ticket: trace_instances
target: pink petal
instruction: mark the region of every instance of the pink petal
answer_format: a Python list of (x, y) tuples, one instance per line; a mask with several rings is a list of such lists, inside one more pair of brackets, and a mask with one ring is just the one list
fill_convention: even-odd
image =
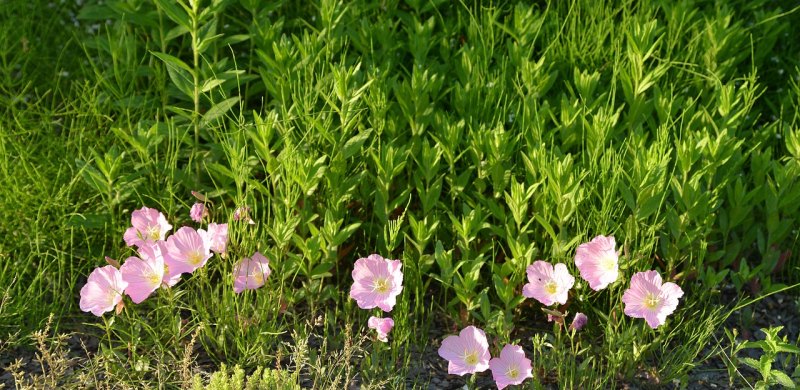
[(82, 311), (91, 312), (95, 315), (99, 316), (108, 311), (114, 310), (115, 306), (122, 300), (122, 294), (127, 286), (126, 282), (122, 280), (122, 275), (118, 269), (110, 265), (94, 269), (87, 279), (87, 284), (82, 287), (80, 292), (81, 296), (79, 305)]
[(368, 328), (375, 329), (378, 334), (378, 339), (386, 343), (388, 334), (394, 326), (394, 321), (390, 318), (380, 318), (371, 316), (368, 321)]
[[(509, 385), (519, 385), (526, 379), (532, 377), (532, 372), (531, 361), (527, 359), (521, 347), (514, 345), (506, 345), (501, 352), (499, 358), (493, 358), (489, 363), (493, 377), (499, 389), (504, 388)], [(516, 368), (517, 374), (514, 378), (508, 377), (509, 368)]]
[[(353, 278), (354, 282), (350, 290), (350, 297), (357, 301), (358, 306), (363, 309), (371, 309), (377, 307), (381, 308), (383, 311), (390, 312), (396, 303), (396, 297), (402, 292), (402, 273), (401, 269), (402, 263), (397, 260), (387, 260), (376, 254), (372, 254), (366, 258), (360, 258), (355, 262), (353, 270), (351, 274)], [(375, 284), (382, 280), (386, 285), (386, 290), (380, 291), (375, 291)]]
[[(618, 277), (618, 254), (614, 251), (615, 245), (615, 241), (614, 237), (606, 237), (601, 235), (596, 237), (589, 242), (580, 245), (576, 250), (575, 263), (579, 270), (581, 277), (587, 281), (592, 289), (596, 291), (606, 288), (609, 284), (614, 282)], [(616, 264), (613, 269), (606, 269), (600, 265), (607, 258), (612, 259)]]

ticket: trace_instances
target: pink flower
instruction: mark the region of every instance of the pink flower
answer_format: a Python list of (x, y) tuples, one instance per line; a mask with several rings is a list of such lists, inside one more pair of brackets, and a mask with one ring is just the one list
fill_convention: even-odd
[(103, 313), (113, 310), (122, 300), (122, 295), (128, 284), (123, 280), (122, 275), (118, 269), (110, 265), (96, 268), (89, 276), (86, 284), (81, 289), (80, 307), (82, 311), (91, 313), (97, 316), (102, 316)]
[(269, 276), (271, 272), (269, 268), (269, 260), (257, 251), (251, 258), (243, 258), (234, 268), (234, 292), (238, 294), (247, 289), (256, 289), (264, 285), (265, 281)]
[(667, 316), (675, 310), (678, 304), (678, 299), (683, 296), (683, 291), (679, 286), (673, 283), (669, 282), (662, 284), (662, 280), (658, 272), (651, 270), (644, 272), (639, 272), (633, 275), (630, 288), (625, 291), (622, 298), (623, 303), (625, 304), (624, 313), (629, 316), (635, 318), (644, 318), (650, 327), (654, 329), (665, 322)]
[(618, 279), (618, 254), (615, 250), (615, 240), (613, 236), (607, 237), (600, 235), (588, 242), (579, 245), (576, 251), (575, 263), (579, 270), (581, 277), (587, 281), (592, 289), (596, 291), (603, 289)]
[(135, 257), (131, 257), (127, 258), (120, 269), (122, 275), (122, 279), (128, 284), (125, 293), (130, 296), (134, 303), (139, 304), (152, 294), (162, 284), (165, 270), (164, 261), (162, 256), (153, 256), (145, 260)]
[(156, 209), (145, 207), (132, 212), (131, 221), (132, 227), (128, 228), (124, 234), (123, 238), (127, 246), (135, 246), (140, 247), (151, 244), (157, 241), (165, 239), (166, 233), (173, 227), (167, 221), (164, 215)]
[(532, 377), (532, 372), (531, 361), (525, 355), (523, 349), (519, 346), (507, 344), (502, 350), (499, 358), (492, 358), (488, 363), (497, 386), (499, 390), (501, 390), (509, 385), (519, 385), (526, 379)]
[(189, 227), (182, 227), (175, 233), (169, 237), (164, 247), (164, 259), (172, 274), (191, 273), (197, 269), (203, 267), (207, 261), (211, 256), (210, 250), (201, 236), (197, 231)]
[(577, 331), (578, 330), (585, 326), (588, 321), (588, 317), (585, 314), (578, 312), (575, 316), (569, 328)]
[(162, 248), (165, 242), (161, 241), (154, 244), (141, 247), (138, 251), (140, 257), (129, 257), (125, 262), (120, 269), (123, 279), (128, 285), (124, 293), (130, 296), (132, 301), (137, 304), (142, 302), (161, 286), (170, 287), (177, 283), (180, 279), (180, 273), (171, 273), (162, 256)]
[(191, 207), (190, 212), (190, 216), (192, 220), (199, 223), (204, 218), (208, 216), (208, 212), (203, 203), (197, 202)]
[(523, 296), (536, 299), (544, 305), (549, 306), (557, 302), (561, 304), (566, 304), (568, 297), (568, 292), (574, 284), (575, 279), (569, 272), (565, 264), (559, 263), (554, 266), (547, 262), (538, 260), (527, 267), (527, 275), (529, 283), (523, 285)]
[(171, 287), (178, 283), (180, 281), (181, 273), (173, 271), (168, 265), (164, 255), (167, 251), (165, 241), (160, 241), (152, 245), (143, 247), (138, 249), (139, 256), (142, 260), (149, 261), (158, 261), (157, 258), (161, 257), (164, 267), (162, 282), (162, 286)]
[(489, 368), (489, 360), (491, 357), (488, 348), (488, 342), (484, 331), (473, 326), (468, 326), (462, 330), (458, 336), (448, 336), (442, 343), (438, 351), (439, 356), (449, 361), (448, 368), (448, 374), (464, 375), (478, 372), (482, 372)]
[(211, 223), (207, 226), (208, 230), (198, 229), (198, 232), (201, 236), (209, 249), (215, 253), (222, 254), (226, 252), (228, 237), (228, 224), (221, 224)]
[(402, 290), (403, 275), (401, 269), (402, 264), (400, 260), (387, 260), (375, 253), (366, 258), (361, 258), (356, 261), (352, 275), (354, 282), (350, 291), (350, 296), (357, 301), (358, 306), (363, 309), (371, 309), (377, 307), (387, 312), (391, 311), (396, 302), (396, 298)]
[(377, 330), (377, 337), (379, 341), (385, 342), (389, 341), (387, 337), (394, 325), (394, 321), (390, 318), (380, 318), (371, 316), (368, 321), (368, 328)]

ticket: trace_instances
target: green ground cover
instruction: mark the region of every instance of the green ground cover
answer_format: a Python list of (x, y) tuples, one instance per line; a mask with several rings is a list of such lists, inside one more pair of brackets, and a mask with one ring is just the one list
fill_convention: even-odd
[[(33, 347), (52, 351), (41, 375), (13, 364), (2, 367), (33, 386), (204, 386), (208, 378), (193, 373), (237, 365), (245, 371), (226, 369), (235, 382), (253, 371), (267, 389), (274, 381), (337, 389), (354, 380), (365, 386), (426, 388), (437, 369), (422, 377), (415, 366), (448, 335), (471, 324), (487, 331), (494, 356), (506, 342), (525, 347), (535, 374), (523, 387), (611, 388), (626, 383), (688, 385), (692, 368), (730, 346), (718, 337), (732, 309), (774, 292), (796, 294), (800, 273), (797, 223), (800, 215), (800, 42), (800, 12), (788, 1), (556, 1), (552, 2), (336, 1), (126, 0), (60, 2), (11, 0), (0, 8), (0, 31), (0, 358)], [(228, 257), (215, 256), (203, 270), (136, 306), (128, 300), (124, 312), (96, 317), (79, 309), (79, 292), (92, 269), (135, 254), (122, 240), (133, 210), (146, 206), (162, 211), (175, 228), (191, 225), (192, 190), (207, 196), (213, 221), (230, 224)], [(617, 237), (622, 278), (600, 293), (579, 282), (562, 312), (588, 314), (590, 324), (576, 334), (548, 322), (540, 304), (521, 295), (528, 265), (539, 259), (565, 263), (577, 278), (576, 247), (600, 234)], [(404, 288), (391, 315), (396, 322), (387, 344), (376, 342), (365, 324), (373, 311), (361, 310), (349, 296), (354, 261), (373, 253), (403, 261)], [(677, 310), (657, 330), (624, 315), (620, 299), (634, 273), (653, 269), (685, 290)], [(258, 250), (269, 258), (272, 272), (264, 288), (235, 295), (232, 274), (235, 261)], [(781, 350), (764, 360), (783, 362), (756, 374), (730, 370), (731, 383), (792, 384), (798, 363)], [(53, 334), (73, 333), (94, 342), (76, 355)], [(234, 209), (247, 205), (255, 225), (233, 220)], [(223, 387), (221, 372), (211, 382)]]

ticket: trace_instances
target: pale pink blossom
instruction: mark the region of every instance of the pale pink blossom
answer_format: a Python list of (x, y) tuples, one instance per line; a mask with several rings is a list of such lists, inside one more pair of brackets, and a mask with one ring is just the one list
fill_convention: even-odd
[(576, 250), (575, 263), (579, 270), (581, 277), (587, 281), (592, 289), (596, 291), (606, 288), (609, 284), (614, 282), (618, 277), (618, 252), (615, 251), (615, 238), (612, 236), (607, 237), (600, 235), (591, 240), (590, 242), (579, 245)]
[(206, 217), (209, 216), (208, 211), (203, 203), (197, 202), (190, 208), (190, 216), (192, 220), (199, 223)]
[(87, 282), (80, 290), (80, 309), (85, 312), (90, 312), (96, 316), (100, 316), (104, 313), (113, 310), (122, 300), (122, 295), (128, 284), (123, 280), (122, 275), (118, 269), (110, 265), (96, 268), (89, 276)]
[(268, 259), (257, 251), (251, 258), (244, 258), (238, 262), (234, 268), (234, 292), (239, 293), (248, 289), (256, 289), (264, 285), (271, 272)]
[(526, 379), (532, 377), (532, 372), (531, 361), (525, 355), (523, 349), (519, 346), (507, 344), (502, 350), (499, 357), (492, 358), (488, 363), (497, 386), (499, 390), (501, 390), (510, 385), (519, 385)]
[(124, 281), (128, 283), (125, 293), (130, 296), (132, 301), (137, 304), (141, 303), (160, 287), (170, 287), (177, 283), (180, 279), (180, 273), (171, 272), (164, 260), (162, 253), (162, 249), (165, 244), (162, 240), (152, 245), (143, 246), (138, 249), (139, 257), (129, 257), (125, 262), (120, 269)]
[(392, 318), (380, 318), (371, 316), (368, 321), (368, 328), (376, 330), (378, 340), (384, 342), (388, 342), (388, 334), (394, 326), (394, 322)]
[(228, 224), (221, 224), (211, 223), (207, 226), (208, 230), (198, 229), (198, 232), (203, 239), (209, 249), (215, 253), (222, 254), (226, 252), (228, 239)]
[(491, 357), (489, 352), (487, 339), (484, 331), (473, 326), (468, 326), (462, 330), (458, 336), (452, 335), (444, 339), (438, 351), (439, 356), (449, 361), (448, 372), (450, 374), (462, 375), (482, 372), (489, 368), (489, 361)]
[(574, 284), (575, 279), (569, 272), (565, 264), (559, 263), (554, 266), (545, 261), (538, 260), (527, 267), (527, 273), (528, 283), (523, 286), (523, 296), (530, 298), (534, 298), (547, 307), (555, 303), (566, 304), (568, 297), (568, 293)]
[(168, 264), (164, 255), (167, 251), (165, 241), (159, 241), (153, 245), (141, 247), (138, 251), (140, 259), (147, 261), (158, 261), (157, 258), (161, 257), (164, 267), (162, 282), (162, 286), (171, 287), (178, 283), (181, 277), (181, 273), (171, 269)]
[(352, 275), (354, 282), (350, 291), (350, 296), (357, 301), (358, 306), (363, 309), (371, 309), (377, 307), (387, 312), (391, 311), (396, 302), (396, 298), (400, 293), (402, 289), (403, 274), (401, 270), (402, 264), (400, 260), (387, 260), (375, 253), (366, 258), (361, 258), (356, 261)]
[(579, 330), (585, 326), (588, 321), (588, 317), (583, 313), (578, 312), (573, 319), (573, 320), (569, 328), (572, 330)]
[(667, 316), (673, 312), (677, 307), (679, 298), (683, 296), (683, 292), (681, 288), (674, 283), (668, 282), (662, 284), (662, 280), (657, 271), (650, 270), (645, 272), (639, 272), (633, 275), (630, 288), (625, 291), (622, 298), (623, 303), (625, 304), (624, 313), (629, 316), (635, 318), (644, 318), (650, 327), (654, 329), (665, 322)]
[(152, 244), (160, 240), (164, 240), (168, 231), (172, 229), (172, 225), (168, 223), (164, 214), (155, 209), (144, 207), (132, 212), (131, 221), (132, 227), (128, 228), (124, 234), (123, 238), (127, 246), (135, 246), (139, 247)]
[(120, 268), (123, 280), (128, 284), (125, 293), (129, 296), (134, 303), (139, 304), (152, 294), (155, 290), (159, 288), (163, 282), (165, 268), (164, 264), (163, 257), (157, 256), (147, 260), (132, 256), (127, 258)]
[(169, 237), (163, 248), (164, 259), (171, 273), (191, 273), (204, 266), (207, 261), (212, 255), (208, 246), (201, 236), (196, 230), (189, 227), (182, 227), (175, 233)]

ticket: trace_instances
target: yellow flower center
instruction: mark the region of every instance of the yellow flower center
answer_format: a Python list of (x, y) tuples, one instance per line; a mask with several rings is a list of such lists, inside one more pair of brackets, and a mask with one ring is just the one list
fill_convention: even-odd
[(161, 282), (161, 278), (157, 274), (153, 272), (149, 272), (146, 277), (147, 277), (148, 282), (152, 285), (157, 285)]
[(555, 294), (557, 291), (558, 287), (556, 283), (551, 280), (546, 283), (544, 287), (546, 292), (551, 295)]
[(389, 282), (387, 278), (377, 278), (374, 282), (373, 287), (373, 291), (375, 291), (379, 293), (386, 293), (389, 291), (390, 285), (389, 287)]
[(655, 309), (658, 305), (660, 300), (659, 300), (658, 296), (655, 295), (651, 293), (648, 293), (644, 301), (644, 304), (647, 309)]
[(260, 269), (257, 269), (255, 273), (252, 275), (253, 279), (256, 284), (260, 284), (264, 282), (263, 274)]
[(466, 353), (465, 351), (464, 361), (466, 364), (472, 366), (477, 364), (478, 360), (478, 355), (477, 351), (470, 351), (472, 352), (467, 351)]
[(509, 369), (505, 373), (508, 378), (513, 379), (517, 379), (520, 373), (518, 367), (516, 365), (509, 367)]
[(160, 227), (158, 226), (149, 226), (147, 230), (147, 235), (150, 239), (154, 241), (158, 241), (160, 238)]
[(202, 254), (198, 251), (194, 251), (190, 253), (188, 257), (188, 261), (191, 265), (195, 266), (199, 265), (203, 258)]
[(600, 261), (600, 266), (603, 270), (608, 271), (612, 271), (616, 269), (617, 263), (615, 259), (611, 256), (609, 255), (605, 257)]
[(107, 306), (110, 307), (114, 306), (116, 304), (115, 299), (116, 301), (117, 293), (114, 291), (109, 291), (107, 294), (107, 299), (108, 301)]

